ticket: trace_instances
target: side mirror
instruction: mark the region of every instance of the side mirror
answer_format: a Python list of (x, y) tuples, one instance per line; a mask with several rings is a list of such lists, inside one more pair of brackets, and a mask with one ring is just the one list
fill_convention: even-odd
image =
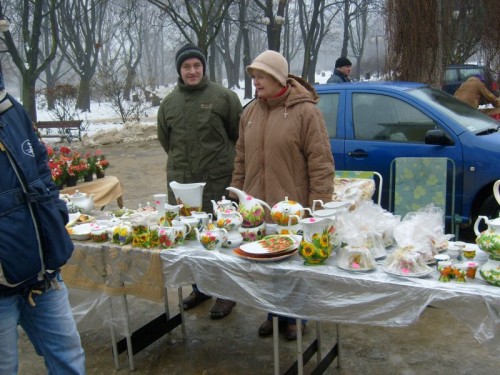
[(430, 130), (425, 133), (425, 144), (448, 146), (454, 145), (455, 143), (451, 137), (446, 133), (442, 130)]

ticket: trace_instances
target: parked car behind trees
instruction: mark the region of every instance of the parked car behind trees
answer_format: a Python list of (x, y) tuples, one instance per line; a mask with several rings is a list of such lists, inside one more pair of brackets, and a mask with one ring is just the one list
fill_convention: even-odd
[(447, 157), (454, 161), (456, 168), (455, 193), (455, 213), (459, 214), (463, 223), (471, 224), (479, 214), (498, 218), (500, 208), (493, 197), (492, 188), (493, 183), (500, 178), (500, 123), (465, 104), (441, 90), (435, 89), (425, 84), (404, 82), (375, 82), (369, 83), (330, 84), (316, 85), (316, 89), (321, 98), (319, 106), (324, 115), (337, 170), (361, 170), (376, 171), (382, 174), (384, 180), (382, 206), (387, 208), (389, 204), (390, 163), (397, 157)]

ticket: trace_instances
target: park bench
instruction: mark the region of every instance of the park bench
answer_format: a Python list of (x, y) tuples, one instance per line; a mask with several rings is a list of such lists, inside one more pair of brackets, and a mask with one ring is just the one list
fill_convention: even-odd
[[(68, 120), (66, 121), (38, 121), (36, 126), (38, 130), (44, 129), (48, 129), (50, 131), (47, 133), (40, 133), (41, 138), (57, 138), (66, 139), (70, 143), (74, 137), (81, 141), (81, 129), (83, 121), (81, 120)], [(54, 133), (49, 132), (54, 129), (58, 132)]]

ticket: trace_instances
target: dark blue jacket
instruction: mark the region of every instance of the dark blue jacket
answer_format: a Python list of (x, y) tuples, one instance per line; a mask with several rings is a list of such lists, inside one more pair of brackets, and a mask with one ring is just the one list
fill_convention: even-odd
[(51, 177), (51, 173), (47, 163), (47, 150), (35, 133), (31, 122), (23, 107), (8, 94), (0, 104), (0, 275), (0, 295), (22, 290), (31, 285), (39, 284), (44, 280), (52, 278), (60, 267), (66, 263), (73, 251), (73, 245), (65, 227), (68, 217), (66, 204), (59, 197), (59, 192)]

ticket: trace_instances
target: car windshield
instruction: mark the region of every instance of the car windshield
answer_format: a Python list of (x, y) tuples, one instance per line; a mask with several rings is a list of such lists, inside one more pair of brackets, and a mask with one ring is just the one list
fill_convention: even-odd
[(436, 109), (453, 119), (465, 129), (476, 134), (484, 132), (490, 129), (498, 129), (499, 123), (491, 117), (482, 113), (443, 91), (428, 87), (414, 89), (408, 92), (424, 101)]

